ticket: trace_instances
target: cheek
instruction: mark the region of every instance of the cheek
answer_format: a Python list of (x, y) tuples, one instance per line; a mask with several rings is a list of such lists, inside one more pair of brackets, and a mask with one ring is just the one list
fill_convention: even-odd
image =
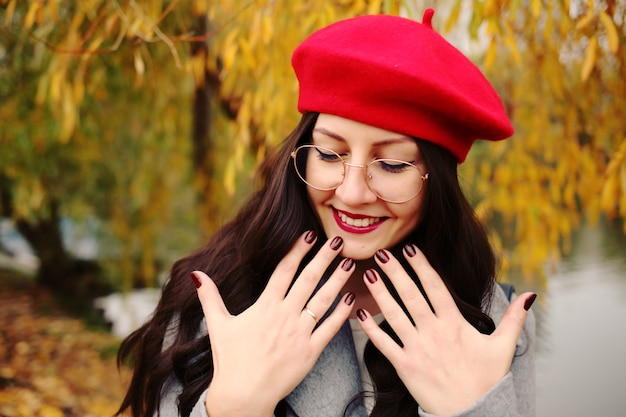
[(421, 221), (423, 209), (422, 211), (423, 203), (422, 205), (422, 200), (418, 195), (418, 198), (412, 201), (399, 206), (395, 211), (395, 214), (402, 224), (403, 229), (412, 229), (418, 225)]
[(333, 196), (334, 191), (322, 191), (316, 190), (310, 187), (307, 187), (307, 192), (309, 201), (319, 219), (321, 209), (326, 201)]

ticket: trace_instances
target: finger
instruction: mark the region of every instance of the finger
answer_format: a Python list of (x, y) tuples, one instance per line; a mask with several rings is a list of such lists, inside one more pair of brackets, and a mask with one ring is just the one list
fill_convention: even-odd
[(416, 335), (416, 330), (407, 315), (398, 303), (393, 297), (375, 270), (369, 268), (364, 275), (364, 281), (386, 320), (400, 338), (405, 344), (411, 341), (411, 336)]
[(341, 248), (344, 240), (340, 237), (336, 237), (326, 243), (302, 271), (296, 280), (285, 298), (286, 307), (301, 311), (311, 296), (331, 262), (335, 259)]
[(405, 246), (403, 251), (409, 263), (417, 274), (424, 290), (435, 312), (438, 317), (451, 316), (458, 316), (460, 313), (456, 304), (448, 289), (439, 274), (432, 267), (421, 250), (414, 245), (410, 244)]
[(357, 315), (360, 325), (367, 336), (383, 355), (394, 365), (400, 362), (400, 359), (403, 354), (402, 347), (385, 332), (381, 329), (369, 313), (364, 309), (357, 310)]
[(355, 298), (354, 294), (349, 292), (343, 296), (342, 300), (338, 304), (331, 314), (327, 317), (311, 335), (311, 342), (317, 351), (320, 352), (324, 349), (341, 328), (348, 318), (354, 305)]
[(395, 257), (385, 250), (378, 250), (375, 256), (376, 261), (389, 278), (409, 312), (415, 323), (422, 322), (432, 316), (432, 312), (424, 296), (417, 285), (406, 272), (404, 268)]
[(213, 281), (203, 271), (193, 271), (190, 275), (196, 286), (199, 300), (209, 329), (212, 328), (213, 324), (226, 317), (230, 317), (231, 315), (224, 303), (217, 287)]
[[(336, 299), (339, 293), (354, 271), (355, 267), (355, 262), (349, 258), (345, 258), (339, 265), (332, 275), (307, 303), (303, 312), (306, 316), (304, 319), (311, 324), (316, 323), (326, 312)], [(312, 322), (310, 318), (314, 319)]]
[(511, 302), (498, 326), (491, 336), (502, 338), (512, 343), (509, 344), (514, 348), (523, 330), (525, 322), (528, 316), (528, 311), (534, 302), (537, 296), (535, 293), (529, 292), (522, 294)]
[(266, 287), (261, 296), (261, 297), (268, 296), (282, 300), (285, 296), (304, 257), (312, 247), (317, 238), (316, 233), (312, 230), (303, 233), (284, 258), (278, 264), (271, 276)]

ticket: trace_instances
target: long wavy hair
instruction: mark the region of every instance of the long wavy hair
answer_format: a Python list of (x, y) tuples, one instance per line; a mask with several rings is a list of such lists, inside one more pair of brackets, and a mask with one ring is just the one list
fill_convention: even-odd
[[(174, 263), (152, 318), (123, 341), (118, 354), (118, 364), (131, 363), (134, 369), (130, 385), (117, 414), (129, 409), (134, 417), (152, 416), (158, 409), (160, 401), (169, 378), (176, 377), (183, 387), (178, 400), (180, 416), (188, 416), (201, 394), (209, 385), (214, 375), (209, 337), (196, 337), (204, 316), (195, 288), (189, 277), (193, 270), (203, 270), (214, 280), (231, 314), (238, 314), (253, 304), (265, 287), (269, 278), (276, 266), (303, 232), (312, 228), (321, 237), (308, 257), (302, 262), (304, 266), (325, 240), (324, 232), (309, 202), (306, 188), (293, 169), (290, 154), (298, 145), (310, 141), (317, 113), (306, 113), (296, 128), (285, 140), (279, 151), (265, 162), (259, 172), (259, 188), (242, 207), (235, 218), (218, 231), (207, 244), (188, 256)], [(485, 233), (460, 188), (457, 177), (457, 164), (450, 153), (435, 145), (416, 139), (430, 173), (424, 196), (424, 216), (418, 227), (392, 251), (401, 260), (401, 247), (407, 242), (416, 243), (442, 277), (466, 319), (482, 332), (491, 333), (495, 325), (483, 311), (485, 301), (491, 294), (495, 269), (495, 260)], [(371, 416), (378, 417), (414, 416), (418, 407), (389, 362), (369, 341), (365, 351), (365, 361), (375, 387), (376, 404)], [(176, 332), (167, 347), (163, 345), (166, 334), (174, 323)], [(394, 335), (388, 325), (384, 322), (381, 326)]]

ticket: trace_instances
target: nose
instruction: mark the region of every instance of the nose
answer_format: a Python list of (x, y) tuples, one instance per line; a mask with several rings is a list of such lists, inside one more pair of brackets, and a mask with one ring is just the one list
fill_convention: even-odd
[(367, 166), (351, 164), (346, 163), (343, 181), (335, 190), (335, 195), (341, 199), (343, 203), (349, 206), (357, 206), (375, 202), (378, 198), (374, 192), (369, 187), (366, 177)]

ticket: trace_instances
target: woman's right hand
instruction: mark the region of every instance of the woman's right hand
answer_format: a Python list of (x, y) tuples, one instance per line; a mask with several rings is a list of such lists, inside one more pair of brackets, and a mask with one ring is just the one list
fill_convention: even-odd
[(340, 250), (343, 242), (341, 238), (336, 237), (325, 244), (300, 274), (291, 288), (291, 283), (304, 256), (311, 248), (316, 238), (314, 232), (307, 232), (300, 237), (289, 252), (278, 264), (265, 289), (256, 302), (243, 312), (233, 317), (227, 310), (215, 284), (206, 274), (194, 270), (192, 277), (198, 288), (198, 294), (206, 320), (209, 336), (211, 341), (214, 375), (207, 394), (206, 409), (210, 417), (271, 416), (278, 402), (289, 394), (304, 378), (314, 365), (325, 347), (339, 330), (351, 312), (354, 296), (347, 293), (332, 313), (316, 327), (317, 319), (325, 314), (354, 270), (354, 262), (349, 259), (343, 260), (325, 284), (311, 297), (325, 271)]

